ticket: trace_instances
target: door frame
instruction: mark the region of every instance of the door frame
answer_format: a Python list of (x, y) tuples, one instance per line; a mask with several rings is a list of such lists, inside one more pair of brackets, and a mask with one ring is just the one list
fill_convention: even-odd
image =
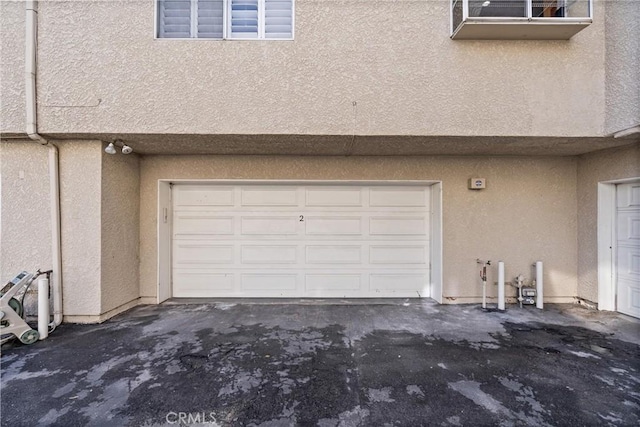
[(434, 180), (266, 180), (202, 179), (158, 179), (157, 209), (157, 304), (161, 303), (172, 297), (172, 234), (173, 214), (172, 189), (173, 185), (205, 184), (234, 185), (342, 185), (346, 186), (363, 185), (430, 186), (430, 257), (429, 261), (430, 271), (430, 298), (442, 304), (443, 286), (443, 220), (442, 181)]
[(640, 182), (640, 177), (624, 179), (598, 182), (597, 209), (597, 242), (598, 264), (597, 268), (598, 274), (598, 310), (617, 311), (616, 303), (617, 289), (617, 264), (616, 260), (617, 254), (616, 215), (617, 217), (616, 185)]

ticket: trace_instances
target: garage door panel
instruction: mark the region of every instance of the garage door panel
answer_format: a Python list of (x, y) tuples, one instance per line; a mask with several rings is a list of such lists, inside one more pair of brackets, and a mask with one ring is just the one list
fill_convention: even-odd
[(428, 228), (427, 222), (427, 218), (423, 217), (387, 216), (389, 217), (371, 217), (369, 223), (369, 233), (374, 236), (381, 235), (395, 235), (393, 236), (401, 235), (426, 236)]
[(245, 291), (249, 291), (282, 292), (289, 293), (296, 290), (298, 279), (296, 273), (268, 273), (253, 274), (241, 274), (241, 290)]
[[(391, 293), (401, 293), (406, 295), (407, 291), (414, 291), (420, 292), (420, 296), (429, 296), (428, 289), (428, 277), (427, 273), (409, 274), (385, 273), (387, 274), (371, 274), (370, 281), (370, 290), (373, 292), (379, 292), (387, 295)], [(419, 296), (415, 294), (412, 296)]]
[(637, 317), (640, 312), (640, 281), (635, 280), (628, 278), (620, 278), (618, 285), (618, 311), (632, 316)]
[(618, 216), (617, 232), (617, 236), (618, 240), (622, 243), (626, 240), (632, 239), (640, 242), (640, 217), (638, 217), (638, 213), (633, 211), (619, 211)]
[(358, 291), (362, 289), (362, 274), (307, 274), (305, 277), (305, 289), (312, 292), (323, 291)]
[(241, 231), (243, 235), (287, 235), (289, 236), (297, 234), (297, 218), (292, 216), (252, 217), (245, 216), (241, 218)]
[(230, 207), (234, 206), (235, 192), (233, 187), (214, 187), (197, 185), (185, 186), (180, 185), (180, 191), (175, 193), (174, 198), (174, 205), (179, 208), (185, 208), (194, 207), (200, 209), (204, 207), (217, 206), (225, 206)]
[(630, 284), (627, 288), (629, 292), (628, 300), (630, 301), (629, 311), (633, 313), (637, 313), (640, 308), (640, 283), (633, 283), (635, 284)]
[(306, 246), (306, 264), (325, 264), (329, 265), (336, 264), (360, 264), (362, 261), (362, 246), (358, 245), (346, 245), (342, 246), (333, 244), (335, 245), (312, 245)]
[(187, 264), (233, 264), (234, 260), (234, 245), (228, 245), (207, 244), (185, 243), (181, 243), (174, 244), (174, 254), (176, 266), (181, 266)]
[(631, 183), (633, 184), (618, 185), (616, 197), (617, 201), (617, 207), (620, 208), (636, 207), (640, 207), (640, 183)]
[(201, 215), (190, 213), (175, 214), (176, 221), (174, 227), (174, 236), (192, 236), (215, 235), (234, 235), (234, 218), (230, 216)]
[(205, 297), (223, 294), (233, 291), (234, 287), (234, 274), (224, 273), (202, 272), (186, 272), (178, 269), (174, 271), (174, 297)]
[(359, 217), (343, 217), (321, 216), (307, 216), (303, 218), (305, 225), (305, 231), (307, 235), (328, 236), (353, 236), (362, 234), (362, 219)]
[(311, 207), (362, 207), (363, 203), (362, 196), (363, 190), (359, 188), (339, 187), (310, 187), (306, 189), (306, 206)]
[(628, 276), (632, 278), (639, 277), (640, 279), (640, 247), (621, 246), (618, 247), (618, 275), (622, 277), (624, 276)]
[(413, 264), (426, 265), (428, 259), (427, 254), (428, 251), (426, 245), (413, 245), (409, 246), (395, 245), (372, 245), (370, 248), (370, 264)]
[(265, 207), (272, 206), (298, 206), (299, 190), (295, 187), (257, 187), (241, 188), (241, 206), (250, 206), (254, 207), (265, 206)]
[(380, 188), (370, 188), (370, 206), (375, 207), (428, 207), (428, 202), (427, 191), (423, 188), (393, 188), (384, 187)]
[(241, 259), (243, 264), (296, 264), (298, 256), (297, 255), (298, 247), (293, 245), (241, 245)]

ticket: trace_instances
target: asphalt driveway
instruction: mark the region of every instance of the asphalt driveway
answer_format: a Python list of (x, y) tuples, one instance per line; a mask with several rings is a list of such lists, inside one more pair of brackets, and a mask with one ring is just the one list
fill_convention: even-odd
[(138, 426), (173, 425), (312, 426), (451, 426), (640, 425), (640, 321), (617, 314), (590, 311), (577, 306), (547, 305), (544, 311), (512, 306), (504, 313), (482, 311), (476, 306), (440, 306), (424, 299), (367, 303), (360, 302), (235, 304), (230, 302), (141, 306), (100, 325), (62, 325), (46, 340), (30, 346), (11, 344), (2, 347), (1, 420), (5, 426), (59, 425)]

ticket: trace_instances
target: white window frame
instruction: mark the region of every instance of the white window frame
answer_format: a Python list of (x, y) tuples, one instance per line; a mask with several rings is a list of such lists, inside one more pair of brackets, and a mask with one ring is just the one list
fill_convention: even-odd
[[(231, 0), (223, 0), (223, 38), (203, 38), (193, 37), (185, 38), (159, 37), (158, 19), (159, 17), (159, 0), (154, 0), (154, 24), (153, 28), (155, 40), (175, 40), (182, 41), (186, 40), (215, 41), (286, 41), (293, 41), (295, 38), (295, 6), (296, 0), (292, 0), (291, 34), (291, 38), (265, 38), (265, 0), (259, 0), (258, 13), (258, 38), (248, 38), (230, 37)], [(191, 34), (197, 34), (197, 0), (191, 0), (192, 7), (191, 10)]]

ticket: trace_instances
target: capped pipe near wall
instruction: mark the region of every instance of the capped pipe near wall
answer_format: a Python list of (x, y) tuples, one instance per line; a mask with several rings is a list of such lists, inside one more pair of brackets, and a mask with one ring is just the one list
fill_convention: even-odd
[(543, 265), (542, 261), (537, 261), (535, 265), (536, 269), (536, 307), (539, 309), (543, 309)]
[(480, 277), (482, 281), (483, 288), (482, 293), (482, 309), (486, 309), (486, 295), (487, 273), (487, 266), (492, 264), (490, 260), (485, 261), (478, 259), (476, 260), (477, 264), (482, 264), (482, 267), (480, 271)]
[(486, 281), (483, 281), (482, 300), (482, 309), (485, 309), (485, 311), (487, 307), (486, 304)]
[(504, 262), (500, 261), (498, 263), (498, 309), (504, 312), (505, 308), (505, 277)]
[(47, 276), (43, 276), (38, 279), (38, 327), (39, 339), (43, 340), (48, 337), (49, 327), (49, 319), (50, 315), (49, 308), (49, 280)]

